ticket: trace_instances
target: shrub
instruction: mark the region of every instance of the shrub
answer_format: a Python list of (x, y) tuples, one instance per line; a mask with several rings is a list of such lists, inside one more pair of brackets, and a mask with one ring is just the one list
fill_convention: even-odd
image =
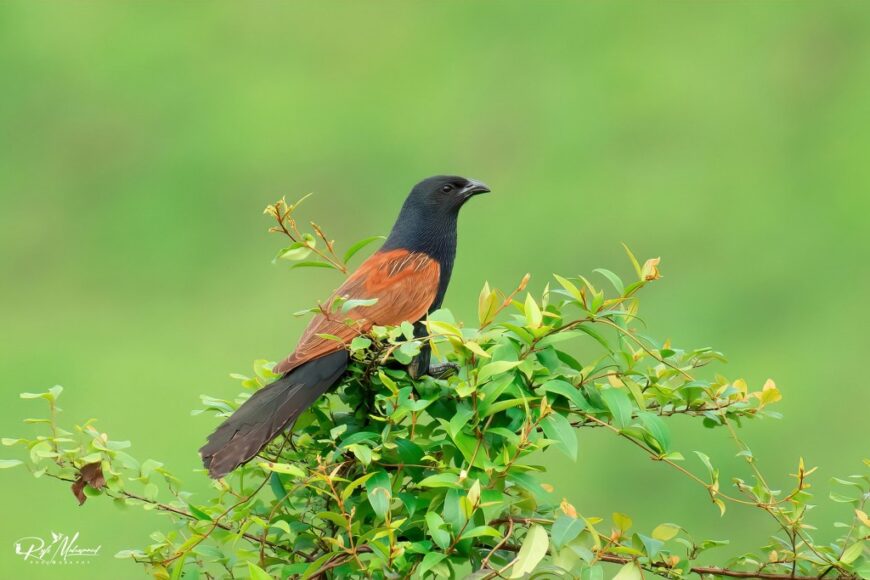
[[(485, 285), (479, 296), (477, 328), (457, 322), (447, 309), (432, 313), (427, 322), (428, 336), (415, 338), (412, 325), (376, 328), (348, 345), (354, 362), (338, 386), (299, 418), (292, 431), (276, 439), (254, 460), (213, 485), (212, 497), (196, 503), (159, 461), (136, 459), (127, 452), (128, 442), (111, 440), (90, 422), (64, 430), (56, 418), (61, 386), (21, 397), (48, 402), (48, 418), (25, 421), (44, 423), (48, 432), (34, 439), (3, 439), (3, 444), (27, 448), (26, 460), (2, 460), (0, 468), (25, 464), (34, 475), (68, 482), (80, 504), (92, 495), (168, 515), (148, 545), (117, 554), (146, 565), (156, 578), (416, 577), (514, 578), (553, 575), (595, 580), (609, 576), (629, 580), (652, 574), (670, 578), (698, 575), (755, 578), (870, 578), (869, 521), (864, 510), (870, 479), (867, 475), (838, 480), (830, 499), (853, 506), (839, 538), (830, 544), (815, 543), (807, 516), (811, 496), (807, 479), (814, 473), (799, 461), (790, 492), (772, 490), (738, 431), (742, 421), (771, 416), (781, 393), (771, 380), (755, 391), (744, 382), (705, 372), (709, 364), (724, 362), (721, 354), (709, 348), (679, 348), (639, 332), (639, 292), (660, 277), (657, 258), (641, 264), (628, 252), (636, 276), (628, 285), (609, 270), (596, 270), (611, 292), (584, 278), (556, 278), (537, 297), (525, 292), (528, 276), (507, 296)], [(557, 452), (576, 461), (579, 430), (601, 428), (635, 447), (639, 453), (701, 485), (722, 514), (731, 503), (768, 513), (774, 535), (767, 546), (714, 567), (699, 564), (706, 551), (727, 542), (695, 539), (679, 525), (665, 522), (648, 531), (633, 531), (630, 517), (614, 513), (608, 522), (592, 514), (596, 506), (573, 507), (541, 479), (546, 470), (534, 463), (540, 452)], [(684, 457), (671, 437), (667, 422), (676, 415), (685, 415), (732, 438), (752, 477), (723, 486), (713, 461), (699, 450)], [(356, 245), (341, 260), (319, 226), (310, 234), (300, 232), (293, 216), (297, 207), (281, 202), (266, 209), (292, 243), (278, 255), (299, 265), (326, 265), (346, 272), (346, 261), (372, 238)], [(255, 361), (253, 376), (232, 375), (241, 381), (242, 393), (232, 401), (203, 396), (204, 412), (226, 417), (256, 390), (276, 378), (268, 361)], [(437, 357), (456, 366), (452, 377), (411, 379), (404, 368), (428, 341)]]

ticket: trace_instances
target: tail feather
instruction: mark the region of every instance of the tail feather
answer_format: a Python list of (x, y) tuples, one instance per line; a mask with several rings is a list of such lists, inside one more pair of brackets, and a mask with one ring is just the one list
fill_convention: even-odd
[(286, 375), (258, 391), (208, 437), (208, 442), (199, 450), (204, 464), (212, 478), (219, 479), (253, 457), (333, 385), (346, 370), (348, 359), (347, 351), (341, 350), (310, 361), (291, 371)]

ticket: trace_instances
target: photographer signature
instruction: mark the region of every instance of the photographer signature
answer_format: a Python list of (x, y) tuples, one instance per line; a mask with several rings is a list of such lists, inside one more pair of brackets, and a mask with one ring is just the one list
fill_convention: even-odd
[(15, 542), (15, 553), (26, 561), (50, 564), (86, 563), (87, 559), (98, 555), (102, 546), (90, 547), (82, 547), (78, 545), (79, 533), (75, 532), (72, 536), (64, 533), (51, 532), (51, 541), (43, 538), (34, 536), (21, 538)]

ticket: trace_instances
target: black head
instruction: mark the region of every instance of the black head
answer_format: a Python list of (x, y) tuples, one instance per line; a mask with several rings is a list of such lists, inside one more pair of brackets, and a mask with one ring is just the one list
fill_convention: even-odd
[(485, 184), (479, 181), (458, 176), (439, 175), (427, 178), (415, 185), (408, 197), (406, 204), (420, 209), (424, 209), (434, 215), (447, 213), (454, 214), (459, 211), (463, 204), (474, 195), (491, 191)]
[(489, 192), (489, 188), (482, 182), (457, 176), (441, 176), (428, 177), (412, 188), (403, 206), (391, 232), (380, 251), (402, 249), (414, 252), (423, 252), (436, 259), (440, 264), (439, 284), (437, 294), (432, 306), (433, 310), (439, 307), (450, 279), (456, 251), (458, 213), (463, 204), (474, 195)]
[(399, 248), (427, 253), (442, 262), (442, 275), (445, 285), (455, 255), (458, 213), (463, 204), (474, 195), (491, 191), (482, 182), (457, 176), (435, 176), (426, 179), (414, 186), (404, 203), (391, 232), (381, 250), (389, 250)]

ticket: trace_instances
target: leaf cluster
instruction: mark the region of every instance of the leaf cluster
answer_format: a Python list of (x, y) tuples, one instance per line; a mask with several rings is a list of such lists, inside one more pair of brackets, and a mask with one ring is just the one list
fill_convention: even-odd
[[(814, 473), (799, 460), (792, 490), (771, 489), (752, 452), (737, 434), (743, 421), (778, 416), (771, 408), (782, 396), (772, 380), (753, 391), (745, 381), (709, 372), (707, 366), (725, 359), (712, 348), (683, 348), (649, 337), (639, 316), (638, 292), (661, 277), (658, 258), (641, 264), (628, 252), (635, 274), (628, 283), (609, 270), (596, 270), (597, 279), (558, 276), (537, 295), (526, 292), (528, 276), (507, 295), (485, 285), (479, 296), (476, 325), (461, 324), (445, 309), (428, 316), (423, 337), (409, 324), (376, 328), (350, 342), (351, 368), (339, 385), (302, 415), (292, 429), (271, 443), (257, 458), (214, 485), (209, 498), (194, 498), (159, 461), (139, 461), (127, 453), (128, 442), (111, 440), (90, 422), (65, 431), (57, 423), (59, 388), (22, 397), (47, 400), (49, 417), (26, 420), (47, 425), (47, 435), (2, 441), (26, 449), (27, 460), (3, 460), (0, 467), (27, 466), (34, 475), (68, 481), (81, 502), (88, 496), (108, 496), (120, 507), (137, 506), (170, 516), (148, 545), (117, 554), (145, 564), (157, 578), (407, 578), (522, 578), (547, 574), (593, 580), (609, 577), (632, 580), (652, 574), (664, 577), (855, 578), (870, 576), (869, 521), (865, 509), (870, 487), (868, 474), (836, 480), (831, 499), (852, 506), (838, 538), (830, 543), (815, 542), (807, 514), (812, 502), (808, 480)], [(571, 469), (579, 472), (578, 451), (583, 429), (603, 429), (636, 448), (639, 454), (681, 474), (707, 490), (715, 518), (730, 505), (765, 511), (774, 533), (768, 545), (715, 567), (701, 565), (708, 551), (728, 542), (696, 538), (677, 524), (664, 522), (649, 530), (637, 530), (629, 516), (616, 513), (606, 519), (594, 514), (595, 505), (574, 507), (547, 483), (547, 471), (536, 462), (542, 452), (564, 453)], [(680, 415), (731, 438), (746, 463), (747, 475), (724, 482), (711, 457), (675, 442), (668, 424)], [(270, 362), (256, 361), (253, 376), (235, 375), (244, 391), (232, 401), (203, 395), (201, 413), (228, 416), (257, 389), (275, 379)], [(457, 370), (451, 377), (413, 379), (404, 368), (426, 347)], [(276, 205), (271, 215), (288, 224), (287, 206)]]

